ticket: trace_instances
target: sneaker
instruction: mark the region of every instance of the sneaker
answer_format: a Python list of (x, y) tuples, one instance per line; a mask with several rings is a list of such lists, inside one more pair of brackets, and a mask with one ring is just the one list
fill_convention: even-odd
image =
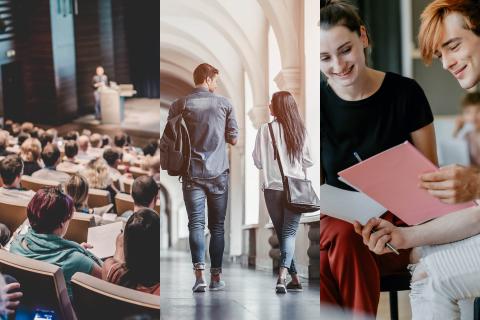
[(285, 279), (281, 280), (279, 279), (277, 282), (275, 290), (277, 294), (283, 294), (287, 293), (286, 281)]
[(192, 287), (192, 291), (195, 292), (205, 292), (206, 290), (207, 285), (204, 279), (197, 279), (194, 286)]
[(301, 292), (303, 291), (303, 287), (302, 287), (301, 283), (295, 284), (291, 281), (287, 284), (286, 288), (288, 291), (297, 292)]
[(224, 281), (222, 280), (218, 280), (220, 281), (211, 281), (209, 286), (209, 290), (212, 291), (219, 291), (224, 290), (226, 285)]

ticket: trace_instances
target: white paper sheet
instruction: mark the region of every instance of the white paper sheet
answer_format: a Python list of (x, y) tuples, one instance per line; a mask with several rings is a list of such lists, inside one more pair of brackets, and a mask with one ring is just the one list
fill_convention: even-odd
[(120, 232), (123, 227), (123, 222), (118, 222), (89, 228), (88, 233), (87, 242), (94, 247), (88, 250), (101, 259), (113, 256), (115, 251), (116, 243), (116, 238)]
[(321, 213), (352, 223), (355, 219), (364, 225), (371, 217), (379, 217), (388, 210), (363, 193), (359, 192), (345, 190), (325, 184), (322, 184), (320, 190), (320, 203)]

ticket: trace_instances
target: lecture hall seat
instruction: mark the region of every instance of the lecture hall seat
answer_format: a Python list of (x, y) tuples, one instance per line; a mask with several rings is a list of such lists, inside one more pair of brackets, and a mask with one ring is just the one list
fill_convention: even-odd
[(84, 273), (77, 272), (73, 276), (71, 281), (73, 292), (75, 299), (73, 303), (76, 313), (79, 319), (123, 319), (138, 315), (145, 315), (150, 316), (154, 319), (158, 319), (160, 315), (160, 297), (156, 295), (146, 293), (113, 284)]
[[(14, 277), (20, 283), (23, 296), (20, 300), (20, 304), (17, 310), (17, 318), (22, 318), (28, 313), (37, 310), (45, 310), (54, 311), (57, 319), (66, 319), (68, 320), (77, 319), (69, 298), (63, 273), (59, 267), (45, 262), (31, 259), (11, 253), (3, 249), (0, 249), (0, 271), (4, 274), (8, 274)], [(33, 319), (32, 314), (30, 319)]]

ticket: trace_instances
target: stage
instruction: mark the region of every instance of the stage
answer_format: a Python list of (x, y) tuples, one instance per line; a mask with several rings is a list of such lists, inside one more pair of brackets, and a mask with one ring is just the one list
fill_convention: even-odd
[(121, 130), (132, 136), (132, 144), (139, 146), (143, 146), (151, 139), (159, 139), (160, 135), (160, 99), (134, 98), (130, 98), (125, 100), (125, 118), (121, 126), (109, 124), (102, 124), (97, 120), (95, 120), (93, 114), (80, 117), (70, 123), (56, 127), (60, 135), (62, 135), (71, 130), (77, 130), (88, 129), (95, 132), (112, 136), (117, 132)]

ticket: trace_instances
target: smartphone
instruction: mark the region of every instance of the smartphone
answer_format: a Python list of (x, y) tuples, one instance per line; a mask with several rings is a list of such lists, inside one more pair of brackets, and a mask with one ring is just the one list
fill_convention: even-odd
[(34, 312), (34, 315), (33, 320), (56, 320), (55, 312), (54, 311), (38, 310)]

